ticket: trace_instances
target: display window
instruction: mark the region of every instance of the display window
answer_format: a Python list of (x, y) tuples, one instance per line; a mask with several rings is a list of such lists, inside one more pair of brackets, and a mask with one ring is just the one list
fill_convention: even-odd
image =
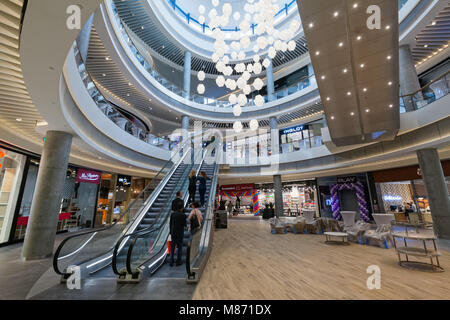
[(0, 243), (5, 243), (9, 241), (10, 234), (13, 223), (15, 210), (18, 197), (19, 197), (20, 187), (25, 166), (26, 156), (4, 149), (0, 148)]

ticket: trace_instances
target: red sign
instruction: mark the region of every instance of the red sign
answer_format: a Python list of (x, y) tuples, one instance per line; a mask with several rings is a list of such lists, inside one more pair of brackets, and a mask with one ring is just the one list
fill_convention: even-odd
[(67, 220), (70, 219), (71, 213), (69, 212), (65, 213), (60, 213), (59, 216), (59, 221)]
[(76, 181), (77, 183), (82, 182), (87, 183), (100, 184), (101, 178), (101, 173), (96, 171), (83, 169), (78, 169), (77, 174)]
[(254, 188), (254, 184), (240, 184), (236, 185), (224, 185), (219, 188), (223, 191), (238, 191), (253, 190)]
[(18, 217), (17, 224), (17, 226), (26, 226), (28, 223), (29, 217), (27, 216), (25, 217)]

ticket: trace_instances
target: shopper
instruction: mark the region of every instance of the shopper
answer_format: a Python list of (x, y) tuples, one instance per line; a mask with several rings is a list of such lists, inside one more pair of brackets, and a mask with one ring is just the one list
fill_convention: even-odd
[(240, 209), (240, 201), (241, 203), (239, 196), (236, 196), (236, 208), (239, 209)]
[(227, 210), (230, 217), (232, 216), (233, 206), (233, 205), (232, 201), (228, 201), (227, 206)]
[(202, 171), (201, 172), (199, 177), (197, 177), (197, 181), (199, 182), (199, 190), (201, 207), (204, 207), (205, 205), (205, 200), (206, 186), (206, 182), (207, 180), (211, 180), (208, 176), (207, 178), (206, 172)]
[(192, 207), (193, 209), (189, 215), (188, 220), (190, 224), (190, 231), (192, 235), (202, 226), (203, 218), (201, 211), (199, 210), (200, 204), (197, 202), (193, 202)]
[(178, 197), (172, 201), (172, 210), (173, 212), (178, 211), (183, 211), (183, 213), (185, 212), (184, 207), (184, 202), (182, 198), (182, 193), (181, 191), (177, 191), (176, 196)]
[(170, 265), (172, 268), (174, 263), (174, 259), (175, 247), (177, 250), (177, 260), (176, 265), (178, 266), (182, 264), (182, 252), (184, 233), (185, 228), (187, 224), (184, 205), (184, 201), (182, 199), (182, 192), (178, 190), (177, 194), (177, 198), (172, 201), (172, 213), (170, 217), (170, 233), (171, 237), (170, 260)]
[(189, 198), (188, 203), (190, 204), (194, 203), (195, 199), (196, 189), (196, 183), (197, 181), (196, 172), (197, 171), (193, 170), (190, 172), (189, 179), (189, 189), (188, 187), (189, 193)]

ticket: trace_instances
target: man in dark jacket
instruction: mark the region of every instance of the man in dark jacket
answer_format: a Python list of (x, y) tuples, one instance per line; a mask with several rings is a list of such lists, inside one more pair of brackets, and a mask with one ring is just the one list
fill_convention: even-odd
[(181, 191), (177, 191), (177, 198), (172, 201), (172, 213), (170, 219), (171, 248), (170, 249), (170, 266), (172, 267), (174, 263), (174, 258), (175, 246), (177, 249), (177, 260), (176, 265), (178, 266), (182, 264), (182, 251), (184, 234), (185, 228), (187, 224), (186, 219), (184, 204)]

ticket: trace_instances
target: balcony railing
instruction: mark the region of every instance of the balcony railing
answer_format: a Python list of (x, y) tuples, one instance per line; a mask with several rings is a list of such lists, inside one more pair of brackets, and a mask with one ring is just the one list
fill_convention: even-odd
[(401, 113), (413, 111), (418, 110), (448, 95), (450, 86), (450, 71), (437, 78), (419, 90), (413, 93), (400, 97), (400, 111)]
[(176, 147), (177, 143), (171, 141), (163, 138), (152, 135), (141, 126), (138, 125), (125, 116), (112, 104), (108, 102), (98, 89), (87, 71), (86, 66), (76, 42), (73, 43), (73, 48), (78, 69), (81, 79), (89, 94), (100, 110), (114, 123), (123, 130), (133, 136), (141, 140), (150, 144), (167, 150), (171, 150)]
[[(149, 64), (134, 44), (118, 13), (113, 1), (108, 1), (111, 5), (115, 20), (123, 38), (138, 61), (151, 76), (159, 83), (171, 92), (183, 98), (198, 104), (221, 108), (231, 108), (235, 105), (226, 100), (220, 100), (209, 98), (205, 96), (196, 94), (190, 94), (189, 98), (183, 95), (183, 90), (176, 85), (166, 79)], [(274, 100), (280, 99), (302, 90), (312, 85), (316, 80), (314, 75), (310, 75), (298, 80), (298, 82), (282, 88), (279, 88), (274, 95)], [(250, 98), (244, 107), (255, 106), (254, 99)], [(268, 95), (264, 97), (266, 103), (269, 101)]]

